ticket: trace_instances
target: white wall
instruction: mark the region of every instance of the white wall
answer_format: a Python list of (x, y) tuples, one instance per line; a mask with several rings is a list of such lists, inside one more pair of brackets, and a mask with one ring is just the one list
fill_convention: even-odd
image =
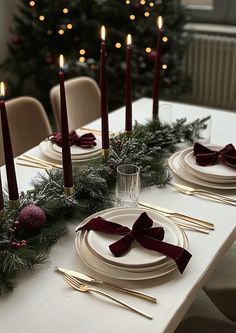
[(7, 44), (9, 40), (11, 35), (10, 30), (10, 28), (13, 22), (13, 16), (14, 12), (16, 12), (17, 8), (17, 4), (20, 0), (0, 0), (0, 63), (5, 59), (8, 53), (8, 51)]

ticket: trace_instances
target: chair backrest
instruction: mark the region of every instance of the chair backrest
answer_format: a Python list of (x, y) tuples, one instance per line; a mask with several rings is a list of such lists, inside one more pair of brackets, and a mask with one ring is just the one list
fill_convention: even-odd
[[(36, 99), (28, 96), (23, 96), (12, 99), (6, 102), (6, 109), (9, 126), (10, 133), (13, 153), (14, 157), (18, 156), (33, 147), (39, 144), (43, 140), (50, 134), (53, 133), (43, 105)], [(0, 165), (5, 164), (3, 147), (2, 136), (2, 128), (0, 124)]]
[[(100, 94), (100, 90), (95, 80), (89, 77), (84, 76), (67, 80), (65, 82), (67, 108), (68, 122), (69, 130), (77, 129), (94, 120), (99, 118), (101, 114), (100, 110), (101, 110), (100, 100), (101, 98)], [(50, 89), (50, 99), (52, 108), (58, 131), (62, 130), (61, 129), (60, 120), (60, 86), (56, 85)]]

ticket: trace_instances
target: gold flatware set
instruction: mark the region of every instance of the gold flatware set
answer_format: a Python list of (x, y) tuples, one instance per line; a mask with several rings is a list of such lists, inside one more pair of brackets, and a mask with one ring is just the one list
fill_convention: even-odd
[(132, 295), (149, 301), (155, 303), (157, 302), (157, 299), (154, 297), (144, 293), (127, 288), (119, 286), (119, 285), (102, 280), (97, 279), (86, 274), (70, 270), (63, 268), (58, 267), (54, 267), (54, 270), (61, 273), (70, 275), (83, 281), (99, 284), (103, 285), (109, 288), (118, 290), (122, 292), (127, 293)]
[(62, 167), (62, 165), (46, 161), (42, 159), (29, 155), (22, 155), (18, 157), (17, 160), (16, 164), (24, 166), (39, 168), (44, 169), (55, 169), (53, 168), (61, 169)]
[[(180, 222), (176, 222), (180, 227), (185, 228), (185, 227), (190, 230), (196, 231), (204, 233), (209, 233), (210, 230), (214, 230), (214, 224), (211, 223), (200, 219), (171, 210), (157, 205), (151, 204), (144, 202), (138, 202), (139, 206), (142, 207), (149, 208), (154, 210), (165, 216), (174, 218), (182, 221)], [(188, 224), (183, 222), (183, 220), (188, 222)]]
[(156, 298), (152, 296), (127, 288), (105, 281), (94, 278), (83, 273), (78, 272), (58, 267), (54, 267), (54, 270), (58, 272), (63, 273), (65, 282), (71, 287), (80, 292), (94, 292), (108, 298), (113, 301), (139, 314), (149, 319), (153, 319), (154, 318), (150, 315), (132, 306), (127, 303), (122, 301), (118, 298), (115, 297), (101, 290), (87, 284), (84, 281), (91, 283), (97, 283), (123, 292), (143, 299), (151, 302), (156, 303)]
[(184, 185), (171, 182), (170, 181), (169, 185), (176, 189), (180, 192), (187, 195), (193, 195), (200, 196), (208, 198), (219, 201), (223, 203), (232, 205), (236, 206), (236, 199), (231, 198), (226, 196), (215, 193), (207, 190), (197, 189)]

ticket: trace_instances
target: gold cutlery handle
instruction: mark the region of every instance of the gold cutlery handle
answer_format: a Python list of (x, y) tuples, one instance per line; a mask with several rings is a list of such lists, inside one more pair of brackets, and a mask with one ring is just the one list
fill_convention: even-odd
[(120, 291), (133, 295), (152, 302), (155, 303), (157, 302), (157, 299), (154, 297), (150, 295), (137, 291), (124, 287), (119, 286), (115, 284), (106, 281), (98, 280), (95, 282), (98, 282), (104, 285)]
[(186, 221), (187, 221), (198, 224), (200, 227), (200, 225), (204, 227), (209, 229), (214, 230), (214, 225), (210, 224), (212, 223), (205, 222), (196, 218), (179, 213), (175, 212), (171, 213), (173, 214), (169, 214), (172, 215), (174, 217), (182, 219)]
[(45, 161), (41, 159), (34, 156), (28, 155), (24, 155), (24, 159), (25, 158), (29, 160), (34, 160), (39, 163), (51, 166), (57, 168), (62, 168), (62, 166), (58, 164), (56, 164), (52, 162)]
[(201, 195), (201, 196), (205, 196), (216, 200), (236, 206), (236, 200), (219, 194), (214, 193), (209, 191), (203, 190), (197, 189), (199, 190), (195, 190), (195, 193)]
[(34, 168), (42, 169), (46, 170), (44, 169), (48, 169), (51, 170), (53, 168), (49, 166), (44, 165), (46, 166), (44, 166), (39, 164), (28, 162), (16, 162), (17, 165)]
[(104, 292), (98, 289), (93, 288), (89, 287), (89, 291), (92, 291), (110, 299), (111, 300), (118, 303), (118, 304), (122, 305), (127, 308), (149, 319), (153, 319), (153, 317), (151, 315), (147, 314), (144, 312), (130, 305), (125, 302), (124, 302), (117, 298), (112, 296), (111, 295)]
[(139, 206), (144, 207), (150, 208), (166, 216), (174, 217), (188, 221), (198, 225), (199, 227), (200, 225), (202, 226), (209, 229), (214, 230), (214, 226), (212, 223), (197, 219), (187, 215), (173, 211), (168, 210), (163, 208), (163, 209), (160, 208), (155, 205), (143, 203), (144, 202), (139, 202)]
[(197, 226), (192, 226), (185, 223), (177, 222), (177, 225), (182, 228), (185, 229), (198, 232), (206, 234), (208, 234), (210, 233), (206, 230), (200, 228), (202, 227), (198, 228)]

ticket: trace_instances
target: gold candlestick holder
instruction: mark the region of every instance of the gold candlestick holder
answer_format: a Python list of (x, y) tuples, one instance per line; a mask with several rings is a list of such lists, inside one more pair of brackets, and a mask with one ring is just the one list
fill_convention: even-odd
[(133, 131), (125, 131), (126, 138), (127, 136), (129, 138), (131, 136), (132, 132)]
[(64, 187), (64, 192), (67, 196), (71, 196), (75, 194), (75, 190), (73, 185), (72, 187)]
[(20, 204), (20, 203), (19, 199), (15, 199), (17, 200), (9, 200), (9, 205), (10, 209), (15, 210), (19, 208)]
[(109, 153), (109, 149), (102, 149), (102, 155), (103, 157), (107, 157)]

